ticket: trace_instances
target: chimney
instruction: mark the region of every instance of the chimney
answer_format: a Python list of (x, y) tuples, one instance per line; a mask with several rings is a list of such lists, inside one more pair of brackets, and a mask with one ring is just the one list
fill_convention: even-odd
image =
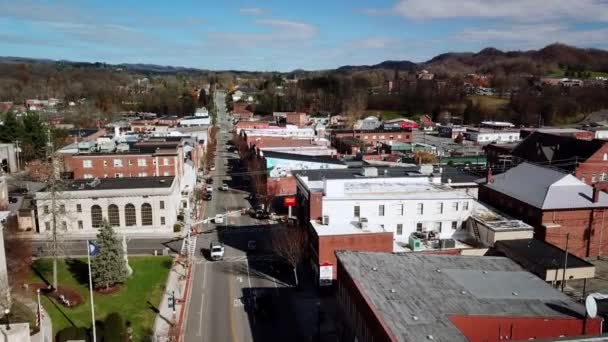
[(492, 170), (493, 169), (489, 168), (487, 170), (486, 178), (486, 182), (487, 184), (492, 183), (493, 183), (493, 179)]
[(601, 190), (600, 189), (598, 185), (593, 185), (593, 194), (592, 199), (593, 203), (598, 203), (600, 195)]

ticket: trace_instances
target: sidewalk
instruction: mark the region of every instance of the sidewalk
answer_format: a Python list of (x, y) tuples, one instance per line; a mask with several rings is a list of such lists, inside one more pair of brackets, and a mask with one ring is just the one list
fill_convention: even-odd
[[(143, 233), (131, 232), (127, 234), (127, 238), (142, 239), (165, 239), (180, 238), (184, 236), (184, 232), (176, 232), (178, 233), (172, 232), (151, 232)], [(70, 232), (70, 234), (61, 236), (61, 239), (65, 241), (76, 240), (74, 241), (89, 239), (96, 239), (96, 232), (85, 233), (75, 232)], [(21, 237), (30, 239), (34, 241), (46, 241), (52, 239), (52, 235), (44, 233), (40, 234), (34, 233), (24, 233), (19, 235)], [(119, 232), (118, 235), (122, 236), (122, 233)]]
[[(180, 261), (182, 258), (176, 257), (173, 264), (168, 278), (163, 296), (158, 308), (158, 312), (154, 323), (153, 330), (154, 335), (152, 341), (162, 342), (169, 341), (177, 341), (182, 329), (184, 312), (187, 301), (187, 297), (189, 290), (190, 267), (186, 267), (184, 262)], [(175, 312), (168, 304), (174, 293), (176, 299)]]

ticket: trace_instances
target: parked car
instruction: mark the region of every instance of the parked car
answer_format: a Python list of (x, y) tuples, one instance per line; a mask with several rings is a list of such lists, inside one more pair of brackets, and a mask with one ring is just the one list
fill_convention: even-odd
[(223, 183), (220, 188), (220, 190), (224, 191), (228, 191), (229, 189), (228, 185), (225, 183)]
[(208, 201), (212, 200), (212, 194), (210, 193), (205, 193), (203, 196), (203, 200)]
[(208, 193), (212, 193), (213, 191), (213, 187), (209, 185), (207, 187), (206, 185), (205, 191)]
[(220, 243), (216, 241), (210, 243), (209, 251), (210, 255), (211, 260), (222, 260), (224, 256), (224, 246)]
[(215, 166), (212, 166), (210, 169), (210, 171), (215, 171), (216, 170)]
[(207, 184), (212, 184), (213, 182), (213, 178), (211, 177), (207, 177), (209, 178), (205, 178), (207, 179), (205, 180)]
[(16, 203), (18, 202), (18, 198), (16, 197), (9, 197), (9, 203)]
[(219, 224), (223, 223), (224, 221), (224, 215), (220, 214), (216, 214), (215, 218), (214, 219), (214, 223)]
[(255, 218), (258, 219), (268, 219), (270, 217), (269, 213), (264, 210), (260, 209), (257, 209), (255, 213)]

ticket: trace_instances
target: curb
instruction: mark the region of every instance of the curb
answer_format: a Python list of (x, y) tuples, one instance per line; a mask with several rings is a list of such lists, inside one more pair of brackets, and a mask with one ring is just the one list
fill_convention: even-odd
[(188, 271), (186, 279), (186, 285), (183, 296), (180, 300), (181, 300), (182, 304), (180, 311), (179, 318), (177, 322), (178, 332), (178, 338), (177, 342), (183, 341), (184, 333), (184, 329), (185, 327), (183, 323), (187, 304), (189, 303), (188, 299), (190, 290), (191, 283), (192, 263), (188, 267)]

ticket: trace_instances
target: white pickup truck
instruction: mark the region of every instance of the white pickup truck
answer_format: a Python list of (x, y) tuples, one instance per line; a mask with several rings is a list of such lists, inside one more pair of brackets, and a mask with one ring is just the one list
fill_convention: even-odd
[(224, 219), (224, 215), (222, 214), (216, 214), (216, 216), (214, 218), (214, 222), (215, 224), (219, 224), (223, 223)]
[(211, 242), (209, 248), (210, 258), (215, 261), (216, 260), (222, 260), (224, 256), (224, 247), (221, 243), (217, 242)]

